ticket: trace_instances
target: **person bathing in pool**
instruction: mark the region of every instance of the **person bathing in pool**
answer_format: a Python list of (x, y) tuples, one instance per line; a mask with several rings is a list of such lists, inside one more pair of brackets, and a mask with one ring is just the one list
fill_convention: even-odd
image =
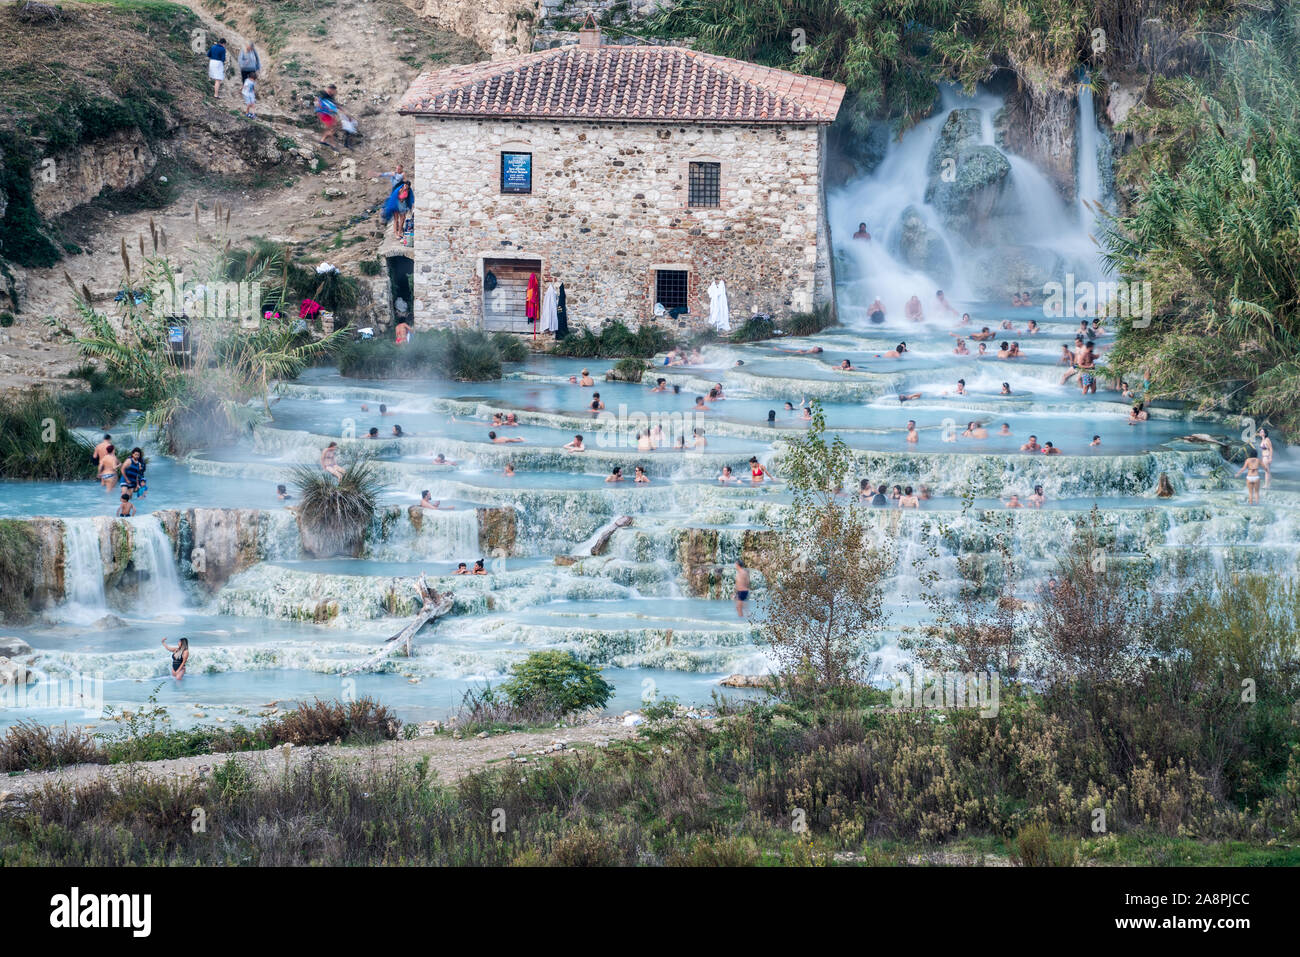
[(489, 440), (495, 444), (505, 444), (520, 443), (524, 442), (524, 438), (515, 436), (505, 437), (498, 436), (495, 431), (489, 431), (488, 436)]
[(988, 438), (987, 430), (977, 421), (972, 421), (967, 424), (966, 430), (962, 433), (962, 438), (984, 439)]
[(900, 342), (895, 348), (884, 353), (883, 358), (897, 359), (902, 357), (902, 355), (908, 351), (907, 346), (905, 342)]
[(1247, 457), (1242, 467), (1235, 473), (1234, 477), (1246, 473), (1245, 479), (1248, 499), (1248, 505), (1258, 505), (1260, 501), (1260, 490), (1261, 472), (1263, 468), (1263, 464), (1253, 448), (1248, 448)]
[(936, 290), (935, 299), (940, 309), (952, 315), (958, 315), (957, 310), (951, 306), (949, 302), (945, 298), (943, 290)]
[(172, 655), (171, 662), (171, 676), (178, 681), (182, 680), (185, 674), (189, 656), (189, 642), (187, 638), (180, 638), (175, 647), (169, 646), (165, 637), (161, 640), (163, 647)]
[(907, 319), (914, 322), (924, 321), (923, 308), (918, 296), (914, 295), (905, 303), (905, 314)]
[(886, 314), (884, 305), (878, 297), (877, 297), (868, 308), (869, 316), (871, 322), (877, 324), (884, 322)]

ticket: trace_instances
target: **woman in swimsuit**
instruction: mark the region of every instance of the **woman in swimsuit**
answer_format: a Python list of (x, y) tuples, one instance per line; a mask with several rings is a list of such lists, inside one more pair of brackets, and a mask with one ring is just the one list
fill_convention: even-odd
[(767, 474), (764, 468), (758, 461), (756, 457), (751, 457), (749, 463), (751, 470), (751, 479), (753, 483), (758, 484), (762, 482)]
[(1243, 465), (1234, 475), (1240, 475), (1246, 471), (1246, 485), (1249, 505), (1259, 505), (1260, 472), (1263, 467), (1261, 460), (1257, 457), (1254, 448), (1248, 450), (1248, 456)]
[(1264, 472), (1264, 487), (1268, 488), (1271, 481), (1271, 464), (1274, 454), (1273, 446), (1267, 430), (1261, 427), (1258, 431), (1260, 441), (1259, 456)]
[(187, 638), (180, 638), (175, 647), (168, 646), (165, 636), (162, 640), (163, 647), (172, 654), (171, 663), (171, 676), (178, 681), (184, 677), (189, 655), (189, 643)]

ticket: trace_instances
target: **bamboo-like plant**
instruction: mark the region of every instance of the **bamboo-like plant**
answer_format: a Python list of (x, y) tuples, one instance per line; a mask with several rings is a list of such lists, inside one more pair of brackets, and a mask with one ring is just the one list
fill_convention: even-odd
[[(151, 244), (139, 262), (133, 263), (123, 240), (120, 252), (123, 263), (122, 298), (113, 314), (93, 308), (88, 291), (69, 282), (84, 331), (75, 341), (82, 356), (100, 361), (113, 382), (128, 390), (145, 409), (145, 425), (159, 429), (173, 453), (182, 453), (231, 439), (269, 413), (268, 396), (275, 381), (295, 377), (307, 364), (333, 351), (342, 341), (342, 330), (315, 340), (298, 329), (295, 319), (284, 315), (284, 261), (273, 247), (265, 244), (248, 257), (233, 256), (226, 237), (230, 211), (218, 206), (214, 212), (215, 235), (200, 248), (184, 253), (190, 267), (184, 278), (208, 287), (232, 280), (261, 285), (261, 301), (253, 305), (261, 317), (247, 328), (235, 317), (203, 314), (185, 319), (191, 349), (183, 361), (178, 361), (169, 343), (169, 329), (177, 320), (167, 314), (166, 303), (179, 304), (186, 294), (174, 261), (167, 255), (165, 235), (151, 225)], [(260, 400), (261, 410), (249, 404)]]

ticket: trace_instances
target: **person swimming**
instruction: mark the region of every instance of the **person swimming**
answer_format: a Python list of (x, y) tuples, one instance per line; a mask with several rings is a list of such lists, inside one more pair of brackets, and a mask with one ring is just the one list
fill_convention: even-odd
[(1004, 396), (1008, 396), (1013, 394), (1010, 387), (1008, 382), (1002, 382), (1001, 387), (1000, 394)]
[(905, 342), (899, 342), (895, 349), (887, 351), (883, 355), (884, 358), (898, 359), (899, 358), (908, 351), (907, 346)]
[(1090, 443), (1089, 442), (1090, 447), (1099, 447), (1101, 444), (1101, 438), (1099, 434), (1094, 434)]
[(611, 474), (603, 480), (607, 483), (623, 482), (625, 480), (623, 475), (621, 466), (614, 466), (612, 469)]
[(1036, 435), (1030, 435), (1028, 441), (1021, 446), (1021, 451), (1030, 452), (1037, 452), (1041, 450), (1041, 446), (1040, 446)]

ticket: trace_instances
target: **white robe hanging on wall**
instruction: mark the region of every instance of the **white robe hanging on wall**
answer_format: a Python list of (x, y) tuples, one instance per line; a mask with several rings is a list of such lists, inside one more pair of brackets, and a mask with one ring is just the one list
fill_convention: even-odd
[(725, 282), (721, 278), (708, 288), (711, 300), (710, 313), (710, 323), (720, 332), (728, 334), (731, 330), (729, 315), (729, 306)]
[(558, 318), (557, 305), (558, 297), (556, 284), (552, 283), (547, 286), (543, 299), (541, 314), (541, 327), (542, 331), (554, 332), (558, 330)]

